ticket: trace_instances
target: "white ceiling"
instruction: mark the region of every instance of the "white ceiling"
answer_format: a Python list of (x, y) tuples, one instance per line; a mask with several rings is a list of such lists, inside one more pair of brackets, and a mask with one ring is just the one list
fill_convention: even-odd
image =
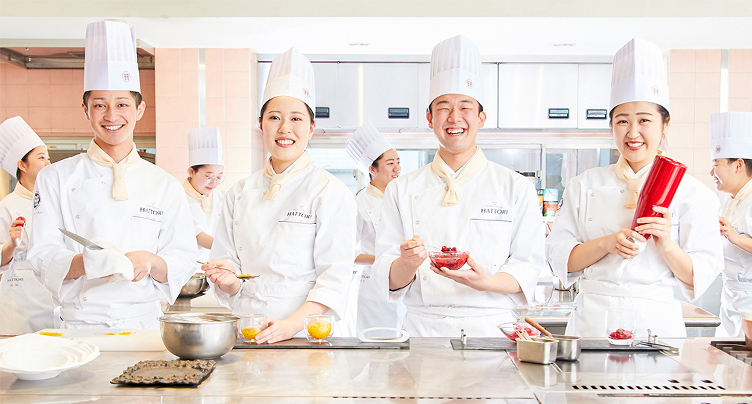
[(382, 0), (379, 4), (357, 0), (304, 0), (268, 2), (239, 1), (157, 0), (130, 0), (124, 10), (121, 2), (97, 1), (22, 1), (0, 0), (0, 47), (53, 45), (60, 46), (82, 46), (86, 23), (107, 18), (120, 18), (133, 26), (139, 39), (157, 48), (249, 48), (263, 56), (280, 53), (294, 46), (313, 59), (340, 59), (427, 60), (433, 46), (441, 40), (461, 33), (478, 44), (485, 61), (525, 60), (609, 60), (618, 48), (635, 36), (654, 42), (663, 50), (674, 49), (752, 49), (752, 0), (707, 1), (703, 0), (662, 1), (638, 0), (624, 1), (602, 0), (563, 1), (543, 0), (450, 1), (444, 0)]

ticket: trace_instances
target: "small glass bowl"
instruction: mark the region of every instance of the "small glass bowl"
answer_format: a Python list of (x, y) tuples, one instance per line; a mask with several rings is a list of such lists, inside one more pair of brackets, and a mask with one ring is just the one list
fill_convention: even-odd
[(245, 343), (251, 344), (256, 343), (255, 338), (257, 334), (267, 328), (267, 324), (262, 324), (261, 320), (267, 317), (262, 314), (254, 314), (252, 315), (242, 315), (238, 322), (238, 334)]
[(516, 342), (519, 337), (515, 331), (527, 331), (528, 335), (532, 337), (536, 337), (541, 335), (539, 330), (533, 327), (524, 320), (520, 319), (520, 320), (512, 322), (502, 323), (497, 326), (507, 338), (508, 338)]
[(464, 266), (469, 257), (469, 252), (465, 251), (452, 251), (446, 252), (436, 251), (432, 251), (428, 253), (429, 258), (434, 265), (439, 268), (443, 267), (452, 270), (458, 270)]
[(330, 341), (333, 333), (334, 317), (331, 315), (324, 314), (320, 315), (307, 315), (304, 320), (304, 328), (306, 335), (308, 341), (312, 343), (325, 343)]

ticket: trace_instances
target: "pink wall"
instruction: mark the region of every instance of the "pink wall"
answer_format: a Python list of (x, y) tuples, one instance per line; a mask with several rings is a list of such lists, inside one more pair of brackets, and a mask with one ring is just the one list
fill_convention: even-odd
[[(206, 126), (219, 126), (223, 144), (226, 182), (220, 187), (226, 189), (238, 180), (249, 176), (251, 172), (262, 167), (263, 149), (256, 128), (256, 90), (257, 62), (256, 55), (247, 49), (205, 49), (205, 72)], [(188, 160), (187, 135), (190, 130), (199, 126), (199, 49), (157, 49), (155, 74), (156, 84), (155, 88), (157, 109), (156, 123), (157, 133), (157, 164), (181, 180), (187, 176)]]
[[(83, 89), (83, 69), (28, 69), (6, 62), (0, 62), (0, 123), (8, 118), (19, 115), (41, 136), (92, 136), (92, 130), (81, 108)], [(142, 120), (136, 125), (135, 136), (155, 136), (154, 70), (140, 70), (142, 92), (147, 108)]]

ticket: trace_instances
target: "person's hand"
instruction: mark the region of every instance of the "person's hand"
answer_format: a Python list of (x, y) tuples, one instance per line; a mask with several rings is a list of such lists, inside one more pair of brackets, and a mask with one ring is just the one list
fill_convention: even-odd
[(738, 238), (742, 236), (736, 231), (730, 221), (724, 217), (719, 217), (720, 230), (720, 234), (724, 237), (728, 239), (731, 243), (736, 245), (738, 241)]
[(207, 262), (200, 267), (205, 273), (209, 281), (219, 286), (230, 286), (241, 283), (240, 281), (236, 276), (236, 269), (232, 263), (223, 259), (215, 259)]
[(654, 239), (656, 247), (661, 251), (666, 250), (670, 245), (675, 244), (670, 238), (671, 224), (670, 214), (668, 208), (657, 206), (653, 206), (653, 211), (662, 215), (658, 217), (646, 217), (638, 218), (637, 221), (638, 226), (634, 229), (641, 234), (646, 235), (651, 235)]
[(412, 239), (407, 240), (400, 244), (400, 257), (407, 266), (414, 268), (418, 267), (427, 259), (427, 252), (422, 240), (416, 234)]
[(643, 242), (647, 241), (646, 238), (636, 231), (630, 229), (624, 228), (619, 231), (610, 235), (606, 240), (607, 246), (606, 246), (608, 253), (616, 254), (625, 259), (631, 259), (635, 257), (640, 253), (640, 249), (638, 245), (635, 241), (639, 241)]
[(128, 259), (132, 262), (134, 275), (132, 282), (137, 282), (139, 281), (151, 273), (152, 264), (151, 259), (152, 254), (146, 251), (132, 251), (124, 254)]
[(18, 247), (21, 241), (21, 238), (26, 222), (25, 218), (21, 217), (17, 217), (11, 224), (11, 226), (9, 229), (10, 240), (12, 241), (14, 247)]
[(261, 324), (267, 324), (267, 328), (256, 335), (255, 339), (256, 343), (260, 344), (265, 343), (269, 344), (290, 339), (295, 335), (302, 330), (302, 322), (290, 320), (292, 319), (279, 320), (269, 317), (261, 320)]
[(481, 291), (486, 291), (491, 289), (492, 281), (490, 277), (483, 266), (476, 262), (472, 257), (468, 257), (467, 263), (470, 267), (470, 269), (460, 270), (450, 270), (443, 267), (441, 268), (435, 266), (432, 261), (430, 265), (431, 270), (437, 274), (469, 287)]

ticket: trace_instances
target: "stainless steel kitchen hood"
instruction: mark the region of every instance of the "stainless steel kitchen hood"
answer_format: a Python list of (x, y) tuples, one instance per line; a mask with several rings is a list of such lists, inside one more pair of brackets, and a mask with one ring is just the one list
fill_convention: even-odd
[[(84, 69), (84, 40), (24, 39), (0, 39), (0, 59), (10, 62), (28, 69)], [(154, 48), (142, 40), (136, 40), (138, 64), (140, 69), (155, 69)]]

